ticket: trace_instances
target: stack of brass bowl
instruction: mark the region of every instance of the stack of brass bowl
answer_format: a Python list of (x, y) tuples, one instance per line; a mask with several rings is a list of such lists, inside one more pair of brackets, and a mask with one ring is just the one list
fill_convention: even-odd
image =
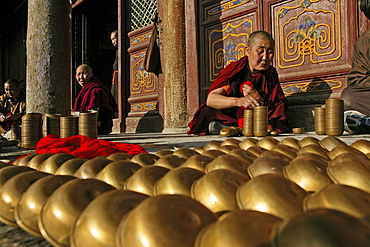
[(41, 138), (41, 125), (42, 114), (38, 113), (27, 113), (29, 114), (25, 114), (22, 118), (21, 139), (21, 146), (26, 149), (35, 149), (37, 143)]
[(325, 108), (323, 107), (315, 107), (314, 110), (314, 125), (315, 131), (317, 135), (324, 135), (326, 134), (325, 129)]
[(88, 137), (97, 138), (97, 112), (95, 111), (87, 111), (85, 112), (80, 112), (79, 117), (78, 127), (78, 131), (79, 135), (83, 135)]
[(78, 118), (73, 116), (68, 116), (64, 117), (60, 117), (60, 137), (63, 138), (73, 136), (78, 134), (77, 127), (78, 129)]
[(21, 126), (19, 125), (12, 125), (11, 128), (11, 135), (10, 140), (13, 141), (21, 141)]
[(258, 137), (262, 137), (267, 135), (268, 123), (268, 107), (266, 106), (259, 106), (254, 108), (253, 124), (253, 128), (254, 136)]
[(59, 137), (60, 135), (60, 120), (61, 114), (44, 114), (43, 117), (42, 132), (43, 136), (47, 136), (49, 134), (53, 134)]
[(332, 136), (338, 136), (342, 134), (344, 130), (344, 104), (343, 100), (331, 98), (326, 100), (325, 108), (325, 131), (327, 135)]
[(252, 110), (244, 110), (243, 128), (242, 133), (243, 135), (248, 137), (253, 136), (254, 136), (253, 129), (253, 119), (254, 111)]

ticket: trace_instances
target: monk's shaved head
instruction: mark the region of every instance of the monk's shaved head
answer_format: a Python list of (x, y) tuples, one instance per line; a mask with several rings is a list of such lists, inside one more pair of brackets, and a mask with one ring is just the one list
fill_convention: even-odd
[(87, 72), (90, 74), (92, 73), (92, 69), (89, 65), (85, 64), (81, 64), (77, 69), (79, 69), (84, 68), (86, 71)]
[(247, 45), (250, 47), (252, 47), (257, 39), (269, 40), (273, 42), (274, 44), (274, 40), (271, 35), (271, 34), (265, 31), (256, 31), (252, 33), (251, 33), (248, 40)]

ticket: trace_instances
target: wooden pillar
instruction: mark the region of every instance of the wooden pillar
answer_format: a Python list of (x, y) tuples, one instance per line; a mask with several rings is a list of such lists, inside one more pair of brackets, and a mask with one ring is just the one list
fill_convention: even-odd
[(163, 14), (162, 18), (163, 22), (163, 41), (162, 39), (164, 64), (162, 66), (164, 77), (164, 103), (165, 109), (164, 114), (164, 133), (177, 132), (186, 132), (188, 121), (187, 106), (186, 83), (186, 51), (185, 28), (185, 0), (163, 0)]
[(27, 113), (57, 113), (69, 116), (71, 108), (70, 104), (71, 92), (71, 87), (70, 83), (71, 79), (71, 5), (69, 0), (28, 0), (28, 23), (26, 52), (27, 56), (26, 83), (27, 91), (26, 95), (27, 99)]

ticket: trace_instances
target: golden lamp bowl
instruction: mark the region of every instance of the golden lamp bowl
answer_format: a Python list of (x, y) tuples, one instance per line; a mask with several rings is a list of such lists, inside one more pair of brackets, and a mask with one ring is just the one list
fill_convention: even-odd
[(102, 181), (95, 179), (74, 179), (63, 184), (58, 188), (54, 192), (46, 201), (42, 207), (38, 222), (40, 231), (43, 237), (54, 246), (70, 246), (70, 233), (73, 226), (78, 217), (89, 204), (93, 200), (105, 192), (115, 190), (114, 187)]
[(133, 155), (126, 153), (116, 152), (118, 153), (114, 153), (106, 157), (106, 158), (111, 160), (114, 161), (131, 160), (131, 159), (133, 156)]
[(271, 150), (267, 150), (267, 151), (262, 152), (259, 157), (263, 157), (268, 156), (277, 158), (283, 160), (285, 162), (290, 162), (292, 159), (286, 155), (280, 152)]
[(142, 167), (136, 163), (126, 160), (121, 160), (119, 161), (114, 161), (106, 165), (103, 169), (98, 172), (95, 178), (103, 181), (113, 186), (117, 189), (123, 189), (125, 183), (129, 177), (130, 177), (137, 171)]
[(306, 137), (305, 137), (298, 142), (298, 143), (300, 146), (302, 148), (308, 145), (316, 145), (320, 146), (320, 141), (316, 137), (308, 136)]
[(77, 178), (72, 176), (56, 175), (54, 176), (50, 175), (39, 179), (32, 184), (22, 196), (19, 201), (15, 208), (14, 213), (17, 225), (27, 232), (33, 235), (38, 237), (42, 237), (41, 233), (38, 226), (38, 218), (41, 212), (41, 208), (49, 196), (59, 187), (66, 182)]
[(281, 219), (272, 215), (265, 213), (256, 211), (244, 210), (234, 210), (226, 213), (219, 217), (217, 221), (206, 226), (199, 234), (196, 240), (195, 247), (211, 246), (213, 247), (236, 246), (270, 246), (270, 235), (273, 228), (276, 224), (282, 221)]
[(19, 166), (27, 166), (28, 162), (34, 157), (38, 155), (39, 154), (31, 154), (27, 155), (14, 161), (13, 164)]
[(300, 155), (307, 152), (317, 154), (325, 158), (329, 158), (328, 155), (328, 151), (319, 145), (313, 144), (309, 145), (307, 145), (303, 147), (297, 151), (297, 155)]
[(214, 159), (210, 157), (203, 155), (196, 155), (187, 159), (181, 166), (182, 167), (186, 167), (196, 169), (200, 171), (205, 172), (205, 168), (207, 164), (211, 162)]
[(43, 177), (47, 176), (50, 174), (40, 172), (33, 170), (35, 171), (30, 171), (17, 174), (8, 180), (2, 187), (0, 191), (0, 221), (6, 224), (10, 225), (17, 226), (17, 224), (14, 215), (14, 210), (20, 199), (32, 183)]
[(250, 164), (252, 164), (255, 158), (256, 160), (257, 156), (247, 151), (240, 149), (236, 149), (231, 151), (227, 154), (238, 157), (244, 160)]
[(338, 138), (334, 136), (328, 136), (324, 138), (318, 143), (322, 146), (322, 147), (329, 151), (333, 150), (336, 147), (340, 145), (347, 145), (347, 144)]
[(45, 153), (43, 154), (38, 154), (36, 155), (31, 159), (27, 162), (26, 166), (27, 166), (33, 169), (38, 170), (39, 170), (39, 168), (42, 163), (43, 162), (51, 156), (55, 154), (49, 153)]
[(74, 176), (75, 176), (82, 179), (93, 178), (95, 178), (98, 173), (109, 164), (113, 162), (111, 159), (107, 159), (102, 157), (97, 157), (83, 163), (75, 173)]
[(181, 166), (186, 160), (185, 158), (175, 155), (170, 154), (159, 158), (154, 164), (154, 165), (164, 167), (170, 169), (172, 169)]
[(334, 165), (327, 168), (327, 172), (329, 176), (335, 183), (345, 185), (351, 186), (365, 191), (370, 194), (370, 168), (359, 161), (353, 160), (350, 162), (339, 162)]
[(271, 150), (282, 154), (290, 158), (290, 159), (294, 159), (297, 155), (297, 153), (298, 149), (295, 148), (288, 145), (283, 144), (279, 143), (278, 145), (274, 146)]
[(203, 205), (189, 197), (180, 195), (160, 195), (155, 197), (151, 197), (143, 201), (130, 212), (124, 216), (118, 227), (117, 232), (116, 247), (135, 247), (140, 246), (163, 247), (183, 247), (194, 246), (195, 240), (200, 231), (207, 225), (217, 220), (215, 215)]
[(334, 148), (328, 153), (328, 157), (332, 160), (333, 160), (337, 157), (342, 154), (349, 153), (354, 154), (357, 156), (362, 157), (366, 157), (366, 155), (360, 151), (350, 146), (346, 145), (338, 145), (338, 146)]
[(131, 161), (138, 164), (143, 167), (151, 165), (153, 165), (160, 157), (154, 154), (148, 153), (140, 153), (131, 158)]
[(169, 150), (164, 149), (157, 151), (155, 154), (160, 157), (161, 157), (172, 154), (175, 152), (173, 150)]
[(196, 147), (192, 148), (192, 149), (202, 155), (206, 152), (203, 147), (203, 146), (199, 147)]
[(353, 153), (344, 153), (337, 156), (332, 160), (328, 162), (329, 167), (330, 166), (334, 166), (339, 163), (344, 163), (348, 162), (350, 163), (354, 160), (357, 162), (359, 162), (366, 166), (370, 168), (370, 161), (367, 157), (366, 155), (360, 155)]
[(254, 138), (247, 138), (245, 139), (239, 143), (239, 147), (244, 150), (248, 150), (251, 147), (257, 146), (257, 144), (259, 140), (260, 139)]
[(335, 247), (356, 246), (368, 246), (370, 239), (370, 227), (359, 220), (349, 215), (342, 212), (330, 209), (318, 209), (314, 210), (311, 210), (302, 214), (298, 215), (292, 219), (280, 222), (274, 229), (272, 233), (273, 241), (273, 246), (277, 247), (290, 246), (331, 246)]
[(181, 157), (185, 159), (191, 158), (190, 157), (195, 155), (199, 155), (200, 154), (196, 151), (192, 149), (188, 148), (180, 148), (176, 150), (173, 154), (174, 155)]
[(333, 183), (329, 177), (326, 172), (327, 164), (320, 161), (316, 159), (308, 158), (293, 161), (289, 164), (283, 168), (283, 173), (285, 177), (299, 185), (303, 189), (308, 192), (315, 192), (320, 190), (326, 186)]
[(204, 205), (208, 208), (215, 213), (225, 211), (238, 209), (236, 198), (236, 191), (238, 187), (248, 181), (249, 177), (238, 172), (233, 170), (219, 169), (221, 170), (215, 170), (203, 176), (193, 183), (191, 190), (191, 196), (196, 200)]
[(270, 136), (265, 136), (267, 137), (264, 137), (257, 142), (257, 146), (264, 148), (268, 150), (270, 150), (280, 142), (275, 138)]
[(71, 246), (88, 247), (115, 247), (116, 245), (115, 241), (117, 229), (121, 220), (125, 215), (136, 207), (144, 200), (148, 198), (148, 196), (137, 192), (120, 190), (113, 190), (102, 194), (90, 203), (87, 206), (80, 214), (72, 227), (70, 236), (71, 242)]
[(180, 195), (191, 196), (191, 187), (193, 183), (205, 174), (205, 173), (199, 170), (187, 167), (179, 167), (171, 170), (167, 173), (160, 179), (156, 183), (154, 189), (154, 195), (171, 194), (176, 194)]
[(8, 163), (4, 163), (0, 162), (0, 170), (5, 167), (13, 166), (13, 165)]
[[(289, 161), (290, 160), (285, 160), (280, 157), (281, 156), (273, 155), (268, 155), (260, 157), (259, 157), (255, 159), (253, 163), (248, 167), (247, 168), (248, 173), (251, 178), (255, 178), (262, 175), (267, 174), (276, 174), (283, 175), (283, 170), (284, 166), (288, 165)], [(266, 151), (269, 152), (271, 151)]]
[(232, 145), (222, 145), (224, 146), (220, 147), (220, 151), (224, 151), (223, 152), (228, 154), (229, 153), (234, 150), (241, 150), (238, 146)]
[(210, 150), (206, 151), (202, 154), (209, 157), (213, 159), (214, 159), (222, 155), (227, 154), (223, 151), (219, 150)]
[(292, 137), (287, 137), (283, 139), (279, 142), (279, 144), (283, 144), (294, 148), (297, 150), (298, 150), (302, 147), (299, 144), (299, 140), (296, 139)]
[(5, 166), (7, 167), (3, 167), (0, 171), (0, 191), (7, 181), (16, 175), (24, 172), (35, 171), (34, 169), (24, 166)]
[(314, 194), (308, 195), (305, 199), (303, 204), (306, 211), (321, 208), (326, 208), (340, 211), (350, 215), (359, 219), (362, 219), (370, 223), (370, 194), (362, 190), (350, 186), (334, 184), (330, 184), (323, 189)]
[(241, 141), (239, 139), (233, 138), (227, 138), (227, 139), (223, 141), (220, 145), (220, 147), (227, 146), (234, 146), (240, 148), (239, 145)]
[(324, 157), (315, 153), (307, 152), (303, 152), (296, 156), (292, 161), (297, 161), (301, 159), (305, 159), (308, 158), (317, 160), (327, 165), (330, 161), (331, 160), (327, 157)]
[(360, 140), (357, 140), (350, 145), (352, 147), (358, 150), (367, 155), (370, 154), (370, 141), (368, 140), (362, 139), (358, 139)]
[(82, 164), (89, 160), (88, 159), (76, 158), (72, 158), (63, 163), (57, 170), (55, 173), (55, 175), (74, 175), (78, 169), (82, 166)]
[(76, 156), (70, 154), (64, 153), (59, 153), (51, 156), (43, 162), (41, 163), (39, 167), (39, 171), (46, 172), (46, 173), (55, 174), (59, 167), (65, 162), (70, 159), (77, 158)]
[(208, 142), (204, 145), (203, 149), (206, 151), (213, 150), (219, 150), (222, 143), (222, 141), (213, 140)]
[(145, 166), (136, 171), (133, 175), (126, 180), (124, 187), (124, 189), (134, 191), (145, 194), (150, 196), (154, 196), (154, 187), (156, 182), (160, 179), (167, 173), (171, 170), (169, 169), (164, 167), (158, 166)]
[(262, 147), (257, 146), (253, 146), (249, 148), (248, 147), (247, 151), (257, 156), (257, 157), (261, 155), (263, 152), (268, 151), (268, 150)]
[(225, 154), (216, 158), (212, 161), (208, 163), (205, 169), (206, 174), (207, 173), (220, 169), (227, 169), (237, 171), (247, 176), (247, 168), (250, 164), (246, 161), (245, 160), (235, 156)]
[(289, 219), (303, 212), (302, 203), (303, 200), (308, 193), (296, 184), (280, 175), (274, 174), (265, 174), (252, 179), (239, 187), (236, 194), (237, 196), (237, 202), (240, 209), (249, 210), (254, 210), (271, 214), (282, 219)]

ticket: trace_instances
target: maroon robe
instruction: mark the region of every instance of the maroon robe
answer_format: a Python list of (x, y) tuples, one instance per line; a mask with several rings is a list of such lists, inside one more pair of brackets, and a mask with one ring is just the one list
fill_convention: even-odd
[[(287, 114), (288, 102), (282, 90), (278, 79), (278, 75), (275, 68), (271, 66), (266, 70), (260, 72), (257, 76), (253, 77), (249, 69), (248, 57), (246, 55), (238, 61), (231, 63), (222, 70), (220, 72), (217, 78), (211, 85), (208, 91), (207, 96), (211, 91), (224, 86), (230, 85), (232, 92), (227, 94), (228, 97), (243, 97), (242, 93), (239, 89), (241, 84), (247, 81), (251, 81), (254, 87), (263, 98), (264, 100), (264, 105), (268, 105), (268, 116), (269, 128), (275, 130), (279, 133), (288, 132), (290, 131)], [(229, 126), (238, 126), (238, 120), (243, 118), (244, 108), (235, 107), (226, 109), (217, 109), (207, 106), (205, 103), (199, 107), (189, 125), (190, 130), (188, 134), (204, 135), (209, 134), (208, 126), (211, 121), (218, 121)]]
[(111, 93), (109, 89), (104, 85), (94, 76), (88, 83), (83, 86), (75, 101), (74, 110), (80, 112), (99, 108), (99, 112), (98, 114), (97, 121), (102, 123), (98, 127), (98, 134), (103, 135), (112, 132), (114, 112), (117, 112), (117, 104)]

